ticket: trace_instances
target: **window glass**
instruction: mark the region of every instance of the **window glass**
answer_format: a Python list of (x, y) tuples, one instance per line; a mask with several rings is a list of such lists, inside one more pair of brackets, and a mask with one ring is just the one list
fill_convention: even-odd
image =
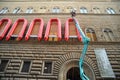
[(52, 73), (52, 62), (48, 61), (45, 61), (44, 66), (44, 73)]
[(106, 10), (108, 14), (115, 14), (115, 12), (113, 8), (107, 8)]
[(0, 10), (0, 14), (4, 14), (8, 12), (8, 7), (4, 7), (4, 8), (1, 9), (3, 10)]
[(16, 7), (13, 11), (13, 13), (19, 13), (20, 12), (20, 8), (18, 7), (17, 9)]
[(60, 12), (60, 8), (58, 7), (54, 7), (52, 11), (54, 13), (59, 13)]
[(27, 72), (28, 74), (29, 71), (31, 62), (29, 61), (24, 61), (22, 67), (21, 72)]
[(86, 30), (86, 34), (90, 39), (92, 41), (97, 41), (97, 38), (95, 32), (92, 28), (87, 28)]
[(114, 37), (113, 32), (109, 29), (105, 28), (107, 29), (104, 29), (104, 36), (106, 40), (107, 41), (114, 41)]
[(9, 60), (1, 60), (0, 67), (0, 72), (4, 72), (8, 63)]
[(4, 11), (4, 9), (1, 9), (0, 12), (1, 15)]
[(80, 13), (88, 13), (87, 9), (85, 7), (81, 7), (80, 9)]
[(27, 8), (26, 13), (32, 13), (33, 12), (33, 8)]

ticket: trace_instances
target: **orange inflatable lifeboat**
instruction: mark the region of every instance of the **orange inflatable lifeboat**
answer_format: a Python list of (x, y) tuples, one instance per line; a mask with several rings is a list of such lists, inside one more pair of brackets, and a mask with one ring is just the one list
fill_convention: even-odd
[(31, 37), (37, 37), (39, 41), (40, 39), (41, 41), (42, 37), (43, 28), (44, 24), (43, 19), (39, 18), (37, 18), (33, 20), (30, 25), (26, 34), (25, 39), (26, 40), (30, 39), (28, 38)]
[(78, 39), (80, 42), (82, 38), (76, 27), (72, 18), (68, 18), (70, 19), (67, 19), (65, 26), (65, 40), (68, 41), (70, 37), (71, 38), (78, 38)]
[(22, 18), (21, 18), (17, 20), (16, 20), (10, 30), (6, 37), (6, 40), (8, 40), (12, 37), (16, 37), (16, 41), (17, 39), (18, 41), (22, 39), (23, 37), (23, 35), (25, 31), (27, 24), (28, 23), (26, 19)]
[(0, 40), (2, 40), (6, 34), (11, 25), (12, 21), (11, 20), (7, 18), (4, 18), (0, 20)]
[(47, 25), (47, 26), (44, 38), (46, 42), (47, 40), (51, 41), (60, 41), (62, 37), (61, 34), (61, 23), (59, 19), (57, 18), (53, 18), (51, 19), (50, 19)]

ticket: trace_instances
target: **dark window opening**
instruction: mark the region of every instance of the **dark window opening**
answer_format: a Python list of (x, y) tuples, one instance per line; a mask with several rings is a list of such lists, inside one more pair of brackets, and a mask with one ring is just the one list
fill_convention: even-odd
[(69, 70), (67, 73), (67, 80), (83, 80), (80, 78), (79, 69), (78, 67), (73, 67), (70, 69)]
[(28, 61), (24, 61), (23, 64), (21, 72), (25, 72), (28, 73), (30, 68), (30, 63), (32, 62)]
[(44, 73), (52, 73), (52, 62), (47, 62), (47, 60), (44, 64)]
[(18, 37), (12, 37), (9, 39), (14, 40), (18, 39), (16, 38)]
[(0, 72), (4, 72), (8, 63), (9, 60), (1, 60), (0, 67)]

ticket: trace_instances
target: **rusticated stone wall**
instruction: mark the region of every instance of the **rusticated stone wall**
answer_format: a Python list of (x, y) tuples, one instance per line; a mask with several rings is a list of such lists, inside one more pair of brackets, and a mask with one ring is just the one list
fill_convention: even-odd
[[(28, 43), (24, 42), (13, 42), (13, 41), (9, 43), (3, 42), (3, 44), (0, 44), (0, 58), (3, 59), (9, 59), (10, 61), (8, 65), (4, 74), (2, 73), (0, 73), (0, 76), (3, 78), (12, 78), (10, 79), (16, 78), (17, 80), (17, 78), (36, 79), (43, 79), (58, 80), (59, 71), (63, 64), (69, 60), (75, 59), (79, 59), (83, 46), (82, 44), (78, 42), (76, 43), (72, 43), (70, 44), (66, 42), (67, 43), (61, 42), (46, 42), (48, 43), (40, 42), (34, 42), (34, 45), (30, 40)], [(89, 64), (88, 65), (92, 67), (93, 71), (94, 71), (95, 77), (97, 80), (101, 79), (97, 64), (95, 55), (94, 50), (96, 48), (105, 48), (110, 62), (111, 64), (117, 80), (118, 77), (118, 80), (119, 80), (120, 72), (120, 64), (119, 59), (120, 61), (120, 56), (119, 51), (120, 53), (120, 47), (118, 43), (114, 43), (114, 45), (110, 43), (108, 44), (102, 45), (105, 43), (98, 43), (96, 44), (90, 43), (90, 45), (88, 49), (87, 54), (85, 58), (85, 62)], [(43, 63), (45, 60), (49, 60), (53, 61), (54, 64), (53, 73), (54, 74), (45, 76), (47, 75), (42, 74), (42, 69)], [(21, 65), (23, 60), (28, 60), (32, 61), (32, 65), (31, 66), (30, 71), (28, 74), (24, 74), (20, 73), (20, 71)]]
[[(90, 42), (85, 60), (85, 64), (89, 65), (93, 72), (94, 78), (97, 80), (114, 80), (112, 79), (105, 79), (101, 77), (100, 72), (98, 68), (96, 57), (94, 51), (95, 48), (105, 48), (107, 54), (111, 65), (116, 77), (115, 80), (120, 80), (120, 28), (120, 3), (118, 2), (109, 2), (113, 0), (106, 0), (106, 3), (102, 0), (97, 1), (99, 2), (92, 2), (94, 0), (88, 0), (91, 1), (91, 2), (87, 2), (87, 0), (84, 0), (84, 2), (79, 2), (83, 0), (76, 0), (76, 2), (65, 1), (51, 0), (51, 2), (47, 2), (47, 0), (44, 1), (44, 2), (40, 0), (36, 0), (41, 2), (30, 2), (31, 1), (26, 2), (22, 2), (23, 0), (15, 2), (13, 0), (9, 0), (7, 3), (8, 0), (2, 0), (0, 3), (0, 10), (4, 7), (8, 7), (9, 9), (8, 13), (0, 15), (0, 19), (5, 18), (9, 18), (12, 20), (12, 24), (19, 18), (26, 18), (28, 22), (27, 29), (29, 25), (34, 18), (43, 18), (45, 24), (44, 27), (43, 36), (42, 41), (38, 42), (36, 38), (26, 41), (23, 37), (22, 41), (18, 41), (14, 40), (5, 41), (5, 37), (4, 39), (0, 41), (0, 59), (8, 59), (9, 63), (6, 68), (5, 72), (1, 72), (0, 75), (1, 80), (60, 80), (61, 73), (61, 69), (62, 67), (64, 71), (67, 68), (63, 68), (63, 64), (64, 66), (67, 62), (76, 60), (76, 65), (79, 60), (83, 46), (83, 44), (82, 43), (77, 41), (78, 40), (72, 41), (68, 41), (67, 43), (64, 39), (64, 28), (66, 20), (71, 17), (69, 12), (66, 11), (67, 7), (71, 6), (77, 9), (77, 14), (76, 18), (78, 19), (79, 23), (83, 30), (84, 32), (86, 28), (90, 28), (94, 29), (97, 39), (98, 40), (94, 42)], [(58, 42), (45, 42), (43, 38), (44, 38), (44, 34), (46, 27), (47, 23), (50, 18), (58, 18), (61, 20), (62, 26), (62, 32), (63, 38), (62, 36), (62, 41)], [(54, 62), (53, 67), (52, 74), (50, 75), (44, 75), (43, 72), (43, 68), (44, 70), (43, 64), (46, 60)], [(23, 60), (29, 60), (33, 63), (31, 63), (30, 72), (26, 74), (21, 73), (20, 71)], [(106, 41), (105, 36), (104, 38), (103, 29), (107, 28), (111, 29), (114, 35), (114, 40), (112, 41)], [(88, 9), (88, 13), (86, 14), (81, 14), (79, 10), (79, 8), (84, 6)], [(113, 8), (116, 12), (116, 14), (109, 14), (104, 10), (109, 7)], [(52, 8), (56, 6), (57, 6), (59, 7), (61, 11), (58, 15), (58, 13), (52, 13)], [(17, 7), (21, 7), (22, 11), (18, 14), (12, 14), (13, 10)], [(25, 12), (28, 7), (33, 7), (34, 10), (32, 14), (26, 14)], [(95, 7), (99, 7), (101, 12), (102, 13), (94, 14), (93, 9), (93, 8)], [(46, 12), (42, 13), (39, 8), (43, 6), (46, 6)], [(90, 75), (88, 70), (86, 68), (86, 74)], [(65, 67), (69, 67), (68, 65)]]

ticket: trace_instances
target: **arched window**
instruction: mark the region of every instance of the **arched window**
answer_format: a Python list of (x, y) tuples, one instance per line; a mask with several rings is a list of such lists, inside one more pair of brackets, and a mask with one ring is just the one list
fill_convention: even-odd
[(91, 41), (97, 41), (96, 35), (94, 30), (91, 28), (87, 28), (85, 32), (86, 32), (87, 37), (89, 37)]
[(107, 8), (106, 10), (108, 14), (115, 14), (115, 10), (112, 8)]
[(88, 13), (87, 8), (83, 7), (80, 8), (80, 13)]
[(68, 6), (66, 10), (67, 13), (71, 12), (73, 8), (72, 6)]
[(52, 10), (53, 13), (59, 13), (60, 12), (60, 8), (58, 7), (54, 7)]
[(21, 12), (20, 11), (20, 7), (18, 7), (13, 10), (13, 14)]
[(45, 9), (48, 9), (44, 6), (40, 7), (40, 13), (44, 13), (48, 10)]
[(107, 40), (105, 41), (114, 41), (114, 36), (112, 31), (108, 28), (107, 28), (103, 30), (105, 39)]
[(5, 7), (0, 10), (0, 14), (4, 14), (8, 12), (8, 7)]
[(93, 8), (93, 12), (96, 13), (100, 13), (100, 9), (98, 7), (94, 7), (96, 8)]
[(30, 8), (27, 8), (26, 13), (32, 13), (33, 12), (33, 8), (32, 7), (28, 7)]

